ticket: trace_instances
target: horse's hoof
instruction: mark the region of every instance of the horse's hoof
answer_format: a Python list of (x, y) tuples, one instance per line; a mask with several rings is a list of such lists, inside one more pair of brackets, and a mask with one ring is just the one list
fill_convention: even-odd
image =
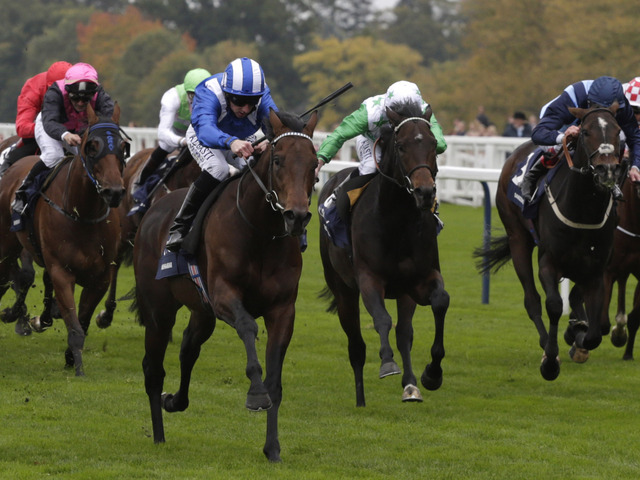
[(52, 322), (42, 322), (40, 316), (36, 316), (29, 319), (29, 324), (31, 329), (37, 333), (41, 333), (43, 332), (52, 326)]
[(6, 308), (0, 312), (0, 320), (4, 323), (11, 323), (16, 322), (17, 318), (16, 316), (12, 314), (12, 309), (10, 308)]
[(440, 368), (436, 369), (429, 364), (425, 369), (421, 377), (421, 383), (427, 390), (434, 391), (440, 388), (443, 382), (442, 369)]
[(556, 379), (559, 375), (560, 371), (560, 361), (558, 357), (556, 357), (555, 361), (549, 361), (547, 356), (543, 355), (540, 367), (540, 371), (543, 378), (548, 381), (552, 381)]
[(572, 360), (576, 363), (585, 363), (589, 358), (590, 354), (589, 350), (582, 348), (577, 347), (574, 343), (570, 349), (569, 354)]
[(16, 323), (15, 328), (15, 333), (21, 336), (27, 336), (32, 334), (32, 328), (30, 327), (28, 319), (27, 319), (23, 317)]
[(623, 326), (617, 325), (612, 329), (611, 334), (611, 342), (614, 346), (619, 348), (624, 346), (628, 339), (626, 328)]
[(258, 411), (267, 410), (272, 407), (272, 402), (267, 392), (262, 394), (248, 394), (245, 405), (248, 410), (253, 411)]
[(570, 324), (566, 329), (564, 333), (564, 340), (566, 344), (570, 346), (574, 344), (576, 334), (575, 333), (572, 328)]
[(103, 310), (97, 315), (96, 320), (96, 324), (99, 328), (104, 329), (105, 329), (111, 326), (113, 319), (113, 315), (108, 313), (106, 310)]
[(387, 376), (400, 374), (401, 372), (400, 368), (394, 361), (390, 361), (381, 365), (379, 373), (379, 378), (383, 378)]
[(423, 398), (418, 388), (415, 385), (409, 384), (405, 386), (402, 396), (402, 402), (423, 402)]

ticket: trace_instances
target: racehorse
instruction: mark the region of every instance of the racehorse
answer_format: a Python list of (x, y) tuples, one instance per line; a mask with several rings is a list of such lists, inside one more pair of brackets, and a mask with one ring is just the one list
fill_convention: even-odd
[[(26, 157), (9, 169), (0, 182), (0, 294), (4, 294), (15, 261), (23, 248), (29, 251), (38, 264), (44, 268), (45, 310), (40, 318), (32, 320), (32, 326), (36, 331), (51, 323), (51, 293), (53, 289), (68, 332), (68, 347), (65, 353), (66, 366), (75, 366), (76, 376), (84, 375), (82, 349), (93, 311), (107, 290), (109, 282), (109, 266), (115, 258), (120, 231), (116, 209), (124, 193), (122, 174), (125, 159), (126, 143), (121, 139), (119, 123), (120, 108), (116, 105), (112, 118), (98, 118), (92, 108), (88, 105), (88, 127), (84, 132), (78, 154), (63, 161), (57, 169), (54, 178), (49, 177), (35, 202), (32, 221), (27, 223), (23, 231), (9, 232), (12, 224), (10, 204), (15, 191), (38, 157)], [(74, 298), (75, 284), (83, 286), (77, 310)]]
[(616, 324), (611, 331), (611, 341), (615, 346), (620, 347), (627, 345), (622, 359), (629, 360), (633, 359), (633, 349), (636, 335), (640, 322), (640, 287), (636, 286), (632, 311), (626, 316), (626, 284), (630, 273), (640, 280), (640, 185), (627, 181), (622, 188), (624, 201), (619, 204), (618, 209), (619, 223), (614, 235), (613, 255), (605, 271), (605, 292), (601, 323), (603, 334), (607, 334), (610, 327), (609, 308), (614, 283), (618, 284)]
[[(564, 305), (557, 286), (561, 278), (568, 278), (576, 283), (569, 298), (572, 310), (578, 317), (575, 328), (571, 324), (565, 333), (566, 342), (575, 344), (569, 353), (575, 361), (585, 361), (589, 350), (595, 349), (601, 342), (600, 318), (604, 292), (603, 273), (611, 255), (614, 231), (617, 222), (612, 191), (625, 173), (619, 159), (619, 127), (614, 117), (618, 107), (616, 103), (613, 107), (588, 109), (568, 108), (580, 122), (580, 130), (576, 140), (573, 158), (569, 155), (566, 142), (564, 146), (565, 157), (554, 168), (555, 176), (541, 198), (537, 216), (532, 222), (524, 217), (520, 208), (508, 198), (509, 185), (520, 164), (535, 148), (531, 141), (524, 143), (508, 158), (502, 170), (496, 195), (496, 205), (506, 232), (505, 236), (492, 239), (488, 248), (476, 250), (475, 255), (483, 258), (479, 266), (482, 271), (497, 270), (511, 259), (524, 291), (524, 304), (530, 319), (534, 322), (539, 335), (539, 343), (544, 352), (540, 370), (545, 380), (554, 380), (560, 373), (557, 337), (558, 325)], [(542, 317), (541, 299), (534, 282), (532, 260), (532, 251), (538, 243), (538, 275), (546, 296), (546, 309), (549, 319), (549, 329), (547, 333)]]
[[(135, 153), (127, 162), (123, 176), (125, 188), (125, 195), (118, 209), (121, 229), (121, 236), (117, 256), (111, 267), (111, 282), (105, 302), (105, 309), (98, 314), (96, 322), (99, 328), (106, 328), (111, 325), (116, 307), (117, 276), (122, 262), (129, 266), (132, 261), (133, 243), (142, 214), (127, 215), (134, 205), (133, 196), (136, 181), (154, 149), (148, 148)], [(201, 171), (197, 163), (191, 159), (191, 155), (178, 158), (181, 165), (175, 164), (160, 181), (157, 185), (151, 199), (151, 203), (174, 190), (188, 186), (197, 178)]]
[[(187, 274), (156, 280), (156, 273), (170, 226), (185, 197), (186, 189), (175, 191), (157, 201), (143, 217), (134, 244), (134, 266), (136, 281), (136, 299), (132, 307), (137, 308), (140, 322), (145, 326), (145, 353), (143, 364), (146, 390), (150, 403), (154, 442), (165, 442), (162, 408), (169, 412), (184, 411), (188, 406), (190, 376), (202, 345), (212, 335), (218, 318), (235, 328), (244, 345), (247, 357), (246, 374), (251, 382), (245, 406), (251, 411), (268, 410), (266, 442), (262, 451), (270, 461), (280, 461), (280, 446), (278, 438), (278, 412), (282, 396), (281, 374), (284, 359), (293, 331), (295, 304), (302, 264), (299, 238), (310, 218), (309, 205), (314, 182), (317, 160), (311, 137), (317, 121), (317, 112), (313, 113), (306, 126), (298, 117), (282, 112), (271, 111), (267, 134), (271, 145), (258, 159), (255, 165), (229, 181), (205, 216), (195, 254), (202, 282), (201, 293)], [(184, 332), (180, 354), (181, 370), (180, 389), (174, 394), (163, 394), (164, 375), (163, 360), (177, 312), (184, 304), (191, 310), (189, 324)], [(255, 319), (262, 315), (267, 331), (265, 382), (255, 346), (258, 327)]]
[[(3, 310), (0, 314), (0, 319), (4, 322), (9, 323), (16, 322), (15, 332), (20, 335), (29, 335), (32, 331), (29, 325), (29, 317), (26, 306), (24, 303), (28, 289), (34, 283), (35, 273), (32, 256), (25, 250), (22, 250), (20, 257), (20, 264), (15, 262), (11, 277), (11, 287), (18, 296), (18, 300), (13, 307)], [(17, 135), (13, 135), (0, 142), (0, 153), (11, 146), (21, 138)], [(4, 166), (0, 168), (0, 176), (7, 170)], [(24, 297), (20, 300), (21, 292), (24, 292)]]
[[(359, 314), (359, 295), (373, 320), (374, 326), (380, 337), (380, 378), (400, 372), (389, 341), (392, 319), (385, 307), (384, 298), (395, 299), (397, 304), (396, 344), (402, 358), (404, 370), (402, 378), (403, 401), (422, 401), (411, 363), (413, 336), (412, 318), (417, 305), (430, 305), (435, 319), (435, 335), (431, 350), (432, 361), (426, 367), (421, 377), (422, 385), (429, 390), (437, 390), (442, 384), (441, 362), (445, 353), (443, 339), (445, 317), (449, 304), (449, 295), (446, 291), (440, 269), (437, 239), (438, 220), (432, 211), (436, 201), (436, 140), (430, 128), (431, 107), (423, 115), (418, 107), (410, 104), (398, 113), (387, 109), (390, 127), (380, 137), (382, 155), (378, 174), (374, 176), (352, 209), (350, 231), (352, 248), (341, 248), (333, 244), (322, 227), (320, 231), (320, 250), (327, 286), (321, 295), (332, 299), (329, 311), (338, 313), (340, 323), (348, 338), (348, 352), (355, 379), (357, 406), (365, 406), (363, 375), (366, 347), (361, 334)], [(323, 203), (343, 180), (352, 173), (350, 168), (338, 173), (325, 184), (319, 196), (319, 204)]]

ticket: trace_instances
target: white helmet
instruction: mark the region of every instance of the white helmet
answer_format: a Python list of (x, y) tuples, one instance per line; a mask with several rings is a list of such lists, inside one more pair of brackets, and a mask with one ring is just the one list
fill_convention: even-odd
[(636, 77), (624, 85), (623, 86), (625, 95), (629, 103), (633, 107), (640, 107), (640, 77)]
[(405, 81), (398, 81), (390, 86), (387, 91), (385, 96), (384, 107), (392, 109), (400, 104), (405, 103), (414, 103), (418, 105), (423, 105), (423, 100), (420, 91), (417, 85), (411, 82)]

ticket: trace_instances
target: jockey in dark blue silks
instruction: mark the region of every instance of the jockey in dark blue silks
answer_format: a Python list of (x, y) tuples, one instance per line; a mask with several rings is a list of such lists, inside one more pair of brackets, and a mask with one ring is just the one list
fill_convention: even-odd
[[(542, 146), (553, 146), (557, 151), (561, 148), (563, 137), (576, 138), (579, 132), (578, 119), (569, 112), (568, 107), (588, 108), (593, 107), (609, 107), (617, 101), (619, 106), (615, 118), (624, 133), (626, 142), (630, 149), (631, 168), (629, 172), (630, 179), (635, 182), (640, 180), (640, 131), (634, 113), (625, 96), (622, 85), (617, 79), (607, 76), (603, 76), (593, 80), (584, 80), (570, 85), (557, 97), (543, 107), (540, 113), (540, 121), (533, 130), (531, 139), (535, 145)], [(548, 169), (539, 158), (525, 176), (520, 186), (524, 198), (530, 203), (538, 178)]]

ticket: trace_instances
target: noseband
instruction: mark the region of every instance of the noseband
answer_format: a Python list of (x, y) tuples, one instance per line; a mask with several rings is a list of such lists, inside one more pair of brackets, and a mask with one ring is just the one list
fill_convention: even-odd
[[(88, 128), (88, 135), (84, 145), (86, 150), (86, 144), (90, 141), (95, 141), (98, 145), (96, 153), (88, 156), (85, 152), (80, 152), (80, 158), (87, 174), (100, 194), (103, 188), (93, 174), (95, 164), (104, 157), (110, 154), (115, 155), (120, 161), (123, 167), (128, 156), (129, 143), (126, 143), (121, 152), (119, 148), (123, 142), (119, 132), (125, 133), (117, 124), (109, 122), (96, 123)], [(97, 130), (101, 134), (94, 134)]]
[(374, 160), (379, 173), (385, 178), (391, 181), (400, 187), (406, 189), (409, 194), (413, 194), (415, 189), (410, 178), (413, 173), (420, 168), (424, 168), (428, 169), (435, 181), (436, 173), (432, 167), (427, 164), (420, 164), (415, 166), (406, 174), (401, 162), (397, 161), (398, 156), (397, 139), (397, 135), (401, 127), (410, 121), (420, 121), (426, 123), (429, 128), (431, 128), (431, 123), (423, 117), (410, 117), (401, 121), (393, 130), (393, 141), (394, 157), (404, 181), (404, 184), (400, 183), (394, 178), (384, 173), (380, 168), (380, 166), (375, 157), (375, 146), (374, 144), (373, 152)]

